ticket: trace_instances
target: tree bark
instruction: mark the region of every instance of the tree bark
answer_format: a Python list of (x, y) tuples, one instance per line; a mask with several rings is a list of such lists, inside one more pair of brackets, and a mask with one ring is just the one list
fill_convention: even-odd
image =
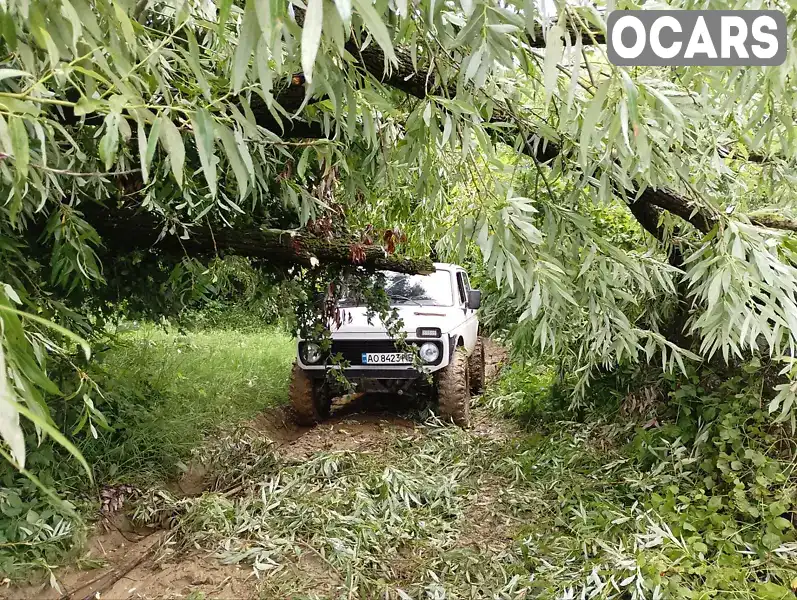
[(782, 216), (775, 213), (763, 212), (757, 212), (747, 215), (751, 222), (762, 227), (792, 231), (797, 233), (797, 220)]
[(229, 253), (267, 260), (274, 263), (298, 264), (310, 268), (322, 264), (357, 265), (372, 269), (381, 269), (414, 274), (427, 274), (435, 271), (431, 259), (411, 259), (388, 254), (382, 246), (361, 244), (355, 240), (317, 237), (301, 231), (269, 229), (253, 225), (213, 228), (207, 225), (190, 226), (187, 239), (182, 239), (176, 235), (162, 235), (165, 223), (159, 222), (149, 213), (126, 209), (116, 210), (105, 208), (84, 207), (91, 213), (88, 220), (101, 236), (106, 249), (116, 253), (128, 253), (136, 249), (145, 250), (151, 249), (174, 255), (207, 256)]
[[(596, 45), (602, 45), (606, 43), (605, 33), (601, 30), (597, 29), (583, 29), (580, 25), (570, 22), (566, 24), (568, 36), (574, 45), (580, 36), (582, 45), (587, 46)], [(530, 47), (537, 48), (542, 48), (546, 47), (546, 40), (543, 33), (543, 26), (540, 22), (535, 25), (534, 35), (527, 38), (526, 42)], [(551, 25), (555, 24), (552, 21)]]

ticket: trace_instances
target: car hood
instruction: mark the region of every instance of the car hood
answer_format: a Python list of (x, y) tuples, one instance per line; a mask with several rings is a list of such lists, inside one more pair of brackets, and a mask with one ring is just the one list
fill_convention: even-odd
[[(442, 333), (447, 333), (456, 327), (466, 316), (463, 308), (453, 307), (405, 305), (395, 307), (403, 321), (403, 331), (414, 334), (418, 327), (435, 327), (440, 328)], [(346, 307), (340, 309), (342, 321), (340, 327), (331, 326), (333, 337), (338, 333), (384, 333), (385, 329), (379, 317), (375, 315), (369, 325), (366, 315), (367, 309), (363, 307)]]

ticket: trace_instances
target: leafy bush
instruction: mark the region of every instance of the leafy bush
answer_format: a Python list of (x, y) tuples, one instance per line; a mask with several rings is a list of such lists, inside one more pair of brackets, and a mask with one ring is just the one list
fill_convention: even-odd
[[(56, 503), (42, 492), (33, 481), (9, 468), (4, 468), (0, 476), (0, 573), (12, 578), (28, 576), (34, 569), (48, 569), (63, 561), (75, 546), (79, 546), (85, 540), (86, 532), (85, 524), (74, 510), (74, 506), (67, 502)], [(37, 473), (39, 481), (46, 486), (56, 486), (58, 482), (55, 478), (60, 475), (55, 472), (60, 462), (55, 458), (51, 443), (33, 449), (29, 455), (29, 468)]]
[[(212, 261), (202, 275), (206, 281), (206, 292), (189, 304), (181, 304), (177, 322), (182, 326), (194, 330), (234, 330), (252, 333), (259, 332), (268, 327), (284, 327), (288, 330), (294, 330), (295, 316), (294, 312), (295, 306), (305, 293), (300, 282), (294, 279), (285, 279), (278, 273), (269, 272), (252, 265), (250, 261), (238, 256), (229, 256)], [(196, 275), (192, 273), (192, 286), (196, 287)]]
[(525, 423), (531, 423), (540, 420), (544, 415), (546, 420), (552, 418), (550, 413), (555, 404), (559, 407), (556, 398), (556, 382), (555, 371), (548, 366), (531, 363), (514, 363), (504, 369), (502, 376), (495, 384), (489, 388), (480, 401), (493, 411), (505, 416), (513, 417)]
[[(659, 377), (656, 391), (633, 390), (618, 402), (601, 404), (579, 421), (554, 420), (544, 409), (533, 412), (543, 422), (520, 446), (516, 464), (537, 499), (548, 508), (528, 525), (521, 536), (526, 564), (563, 597), (637, 598), (792, 598), (797, 585), (797, 472), (797, 444), (792, 434), (773, 423), (761, 394), (763, 373), (756, 363), (732, 378), (705, 368), (687, 377)], [(517, 373), (510, 371), (500, 387), (515, 389), (517, 407), (536, 406), (547, 387), (535, 385), (537, 375)], [(569, 592), (555, 580), (571, 582)]]

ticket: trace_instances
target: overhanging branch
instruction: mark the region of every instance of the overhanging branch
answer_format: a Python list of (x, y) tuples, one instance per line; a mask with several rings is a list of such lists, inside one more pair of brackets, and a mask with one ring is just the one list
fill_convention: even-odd
[[(346, 49), (361, 69), (387, 86), (400, 90), (413, 97), (424, 99), (431, 93), (446, 92), (449, 96), (456, 95), (455, 85), (441, 91), (439, 84), (425, 74), (417, 72), (414, 67), (411, 53), (405, 48), (395, 48), (397, 63), (386, 69), (384, 54), (378, 44), (372, 43), (362, 49), (353, 37), (346, 44)], [(718, 220), (710, 211), (697, 207), (691, 201), (674, 191), (667, 189), (646, 189), (638, 196), (638, 190), (632, 188), (624, 190), (629, 200), (638, 197), (636, 203), (644, 203), (667, 211), (685, 220), (704, 233), (709, 231)], [(285, 138), (325, 138), (326, 134), (320, 123), (288, 118), (278, 120), (262, 99), (254, 93), (249, 104), (257, 124)], [(277, 92), (275, 100), (289, 115), (294, 113), (301, 107), (306, 91), (303, 78), (299, 75), (291, 79), (289, 84)], [(550, 162), (562, 153), (562, 147), (549, 140), (544, 143), (523, 143), (521, 151), (530, 156), (533, 147), (534, 159), (541, 163)], [(764, 218), (752, 221), (763, 226), (794, 231), (793, 223), (785, 219)], [(583, 37), (582, 43), (605, 43), (605, 38), (600, 31), (579, 31)], [(498, 103), (491, 116), (490, 122), (506, 121), (509, 114), (508, 108)], [(544, 47), (545, 41), (541, 26), (534, 38), (527, 41), (534, 47)], [(72, 123), (78, 121), (71, 109), (63, 108), (62, 121)], [(746, 156), (752, 162), (764, 162), (769, 159), (762, 155), (753, 153)], [(86, 116), (86, 122), (99, 124), (102, 120), (100, 114)], [(501, 134), (504, 140), (511, 145), (515, 132), (506, 131)], [(720, 155), (728, 156), (730, 151), (724, 148), (719, 148)]]
[[(357, 65), (384, 85), (400, 90), (413, 97), (424, 99), (431, 93), (441, 92), (428, 77), (414, 69), (411, 53), (405, 48), (394, 48), (398, 63), (387, 69), (384, 55), (380, 47), (373, 43), (363, 49), (359, 48), (355, 40), (351, 39), (346, 43), (346, 49), (355, 59)], [(637, 188), (624, 189), (628, 201), (638, 205), (646, 204), (671, 213), (688, 222), (702, 233), (708, 233), (717, 222), (717, 216), (674, 191), (666, 188), (647, 188), (639, 194)], [(521, 151), (543, 164), (553, 160), (562, 153), (562, 147), (550, 140), (536, 144), (528, 141), (521, 146)], [(763, 215), (750, 218), (753, 223), (764, 227), (797, 231), (797, 222), (774, 215)], [(320, 125), (303, 123), (291, 131), (286, 131), (286, 136), (320, 138), (325, 137)], [(301, 101), (295, 85), (288, 94), (280, 94), (276, 99), (287, 109), (297, 109)], [(508, 122), (511, 112), (499, 103), (493, 110), (490, 122)], [(258, 124), (274, 131), (274, 119), (265, 109), (257, 113)], [(606, 39), (600, 31), (582, 33), (592, 43), (593, 38), (603, 44)], [(756, 153), (747, 153), (747, 160), (758, 163), (765, 163), (769, 157)], [(544, 47), (545, 41), (541, 28), (533, 40), (528, 40), (536, 47)], [(503, 141), (511, 145), (514, 132), (505, 132)], [(717, 149), (721, 156), (730, 157), (730, 150), (724, 147)], [(455, 86), (446, 91), (449, 96), (456, 95)], [(641, 210), (637, 208), (632, 211), (638, 219)], [(648, 224), (640, 222), (649, 231)], [(648, 218), (651, 212), (646, 211)]]
[[(398, 63), (388, 70), (385, 69), (385, 57), (378, 45), (373, 43), (360, 51), (354, 42), (350, 40), (352, 54), (361, 68), (387, 86), (393, 87), (417, 98), (424, 99), (434, 89), (429, 87), (425, 76), (415, 71), (409, 51), (402, 48), (395, 48)], [(672, 190), (646, 188), (636, 201), (648, 204), (666, 210), (690, 223), (703, 233), (708, 233), (717, 219), (707, 211), (697, 208), (687, 199)], [(561, 146), (549, 140), (545, 143), (524, 143), (521, 149), (523, 153), (531, 156), (541, 163), (549, 162), (562, 153)], [(497, 104), (493, 111), (491, 122), (505, 122), (511, 118), (511, 112), (507, 107)], [(629, 199), (636, 198), (638, 191), (634, 189), (626, 189), (626, 194)], [(456, 90), (452, 88), (449, 93), (455, 96)]]
[[(249, 225), (213, 228), (208, 225), (192, 225), (184, 239), (174, 235), (162, 235), (165, 226), (170, 224), (156, 220), (152, 214), (132, 208), (113, 209), (96, 206), (83, 207), (90, 214), (90, 221), (100, 235), (107, 250), (117, 253), (154, 249), (161, 253), (176, 255), (209, 256), (226, 253), (264, 259), (274, 263), (298, 264), (310, 268), (320, 264), (357, 265), (372, 269), (382, 269), (406, 273), (429, 273), (435, 270), (431, 259), (412, 259), (389, 255), (382, 246), (361, 244), (354, 240), (323, 238), (294, 230), (278, 230)], [(181, 225), (175, 224), (179, 233)]]

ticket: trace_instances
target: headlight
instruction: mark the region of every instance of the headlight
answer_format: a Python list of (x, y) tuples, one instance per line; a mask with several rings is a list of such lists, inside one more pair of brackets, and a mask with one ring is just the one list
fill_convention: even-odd
[(440, 356), (440, 350), (438, 346), (434, 343), (426, 342), (420, 346), (419, 354), (422, 360), (426, 363), (433, 363), (437, 361)]
[(319, 362), (322, 356), (320, 346), (317, 344), (312, 342), (308, 342), (304, 344), (303, 353), (303, 359), (306, 364), (313, 364)]

